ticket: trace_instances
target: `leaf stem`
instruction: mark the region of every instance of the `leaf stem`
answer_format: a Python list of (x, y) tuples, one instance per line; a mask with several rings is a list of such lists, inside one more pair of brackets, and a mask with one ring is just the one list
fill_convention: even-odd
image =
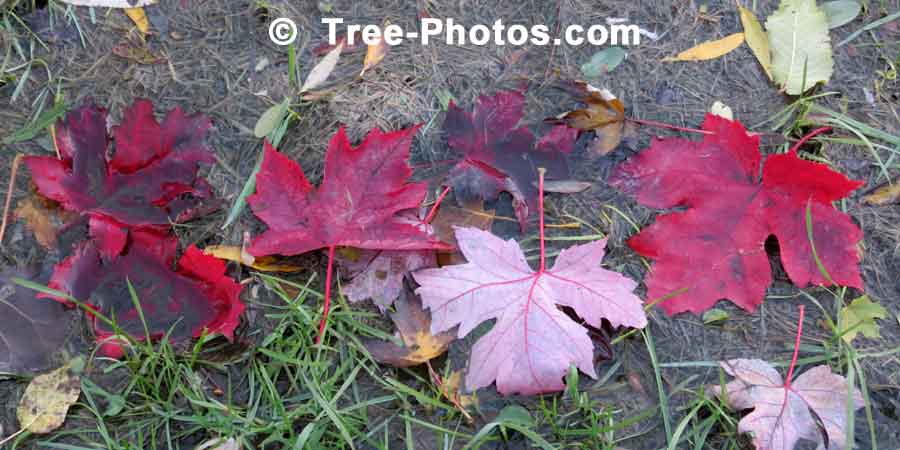
[(316, 345), (320, 343), (324, 334), (325, 328), (329, 314), (330, 308), (330, 300), (332, 281), (333, 266), (336, 246), (331, 244), (328, 248), (328, 262), (326, 272), (326, 282), (324, 297), (323, 317), (322, 318), (319, 326), (319, 330), (315, 341)]
[(696, 133), (703, 134), (714, 134), (710, 131), (690, 128), (681, 127), (660, 122), (651, 120), (640, 119), (632, 118), (627, 118), (624, 120), (634, 123), (642, 125), (675, 130), (679, 131)]
[(5, 199), (2, 219), (2, 223), (0, 223), (0, 247), (2, 247), (2, 242), (7, 224), (8, 214), (11, 203), (13, 190), (18, 168), (23, 155), (18, 152), (13, 161), (11, 168), (10, 180), (9, 181), (8, 188)]
[(423, 221), (424, 224), (428, 224), (433, 219), (437, 212), (439, 206), (449, 192), (451, 188), (447, 185), (435, 201), (431, 209)]
[(800, 342), (802, 334), (804, 315), (804, 305), (799, 305), (799, 314), (797, 331), (794, 350), (785, 383), (785, 388), (789, 389), (791, 385), (793, 373), (795, 368), (799, 352)]
[(545, 168), (538, 168), (539, 180), (539, 197), (538, 201), (539, 223), (540, 257), (539, 273), (543, 273), (545, 270), (545, 235), (544, 231), (545, 227), (544, 220), (544, 177), (546, 170)]
[(832, 127), (828, 126), (824, 126), (816, 129), (810, 132), (804, 136), (796, 143), (792, 147), (788, 153), (796, 153), (800, 147), (814, 137), (822, 133), (827, 132), (832, 130)]

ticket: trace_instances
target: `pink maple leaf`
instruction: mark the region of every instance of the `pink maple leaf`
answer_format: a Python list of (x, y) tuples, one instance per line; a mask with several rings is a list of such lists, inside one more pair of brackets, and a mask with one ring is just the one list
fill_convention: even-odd
[[(586, 329), (560, 310), (559, 306), (571, 307), (589, 326), (600, 327), (604, 318), (615, 326), (644, 327), (647, 322), (641, 300), (632, 293), (637, 283), (621, 275), (601, 268), (606, 239), (565, 249), (559, 254), (552, 268), (545, 268), (543, 211), (541, 207), (540, 223), (541, 253), (539, 270), (532, 270), (518, 244), (514, 240), (505, 241), (487, 232), (473, 228), (456, 228), (456, 237), (461, 251), (467, 260), (466, 264), (420, 270), (412, 275), (421, 286), (416, 291), (432, 314), (431, 332), (436, 334), (459, 325), (458, 336), (463, 337), (484, 321), (496, 319), (493, 328), (474, 345), (467, 372), (466, 385), (471, 390), (496, 382), (498, 391), (504, 394), (515, 393), (532, 394), (562, 390), (562, 378), (572, 364), (591, 377), (596, 377), (593, 362), (593, 346)], [(543, 204), (543, 175), (539, 181), (539, 206)]]

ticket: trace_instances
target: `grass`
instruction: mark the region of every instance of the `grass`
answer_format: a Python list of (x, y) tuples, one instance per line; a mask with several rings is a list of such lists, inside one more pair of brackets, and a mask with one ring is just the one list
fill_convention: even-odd
[[(202, 337), (188, 349), (164, 341), (131, 341), (122, 361), (91, 355), (87, 370), (91, 375), (82, 379), (82, 400), (68, 415), (69, 426), (45, 438), (24, 433), (9, 444), (11, 450), (33, 445), (64, 450), (108, 449), (112, 450), (177, 448), (185, 442), (232, 437), (245, 448), (357, 448), (362, 445), (380, 449), (397, 448), (397, 432), (413, 443), (416, 434), (426, 430), (441, 448), (481, 448), (494, 441), (525, 442), (542, 449), (573, 448), (616, 448), (616, 431), (626, 429), (655, 413), (655, 407), (628, 418), (616, 407), (601, 404), (579, 389), (578, 372), (569, 375), (567, 397), (549, 396), (539, 398), (533, 414), (516, 404), (505, 408), (493, 419), (474, 430), (429, 378), (415, 371), (384, 370), (367, 353), (359, 337), (391, 337), (364, 324), (373, 314), (349, 308), (344, 298), (339, 298), (323, 345), (314, 345), (322, 294), (311, 288), (317, 276), (310, 276), (304, 285), (260, 274), (258, 280), (276, 301), (270, 304), (254, 304), (266, 314), (271, 331), (249, 333), (256, 346), (233, 345), (216, 338)], [(620, 366), (615, 364), (592, 389), (617, 389), (623, 386), (606, 385)], [(48, 288), (21, 282), (31, 288), (52, 293)]]

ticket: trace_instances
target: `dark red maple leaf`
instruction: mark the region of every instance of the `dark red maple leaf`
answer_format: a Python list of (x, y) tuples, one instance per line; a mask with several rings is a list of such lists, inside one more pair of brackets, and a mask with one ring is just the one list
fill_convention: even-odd
[[(749, 135), (740, 123), (707, 114), (702, 129), (710, 132), (699, 142), (678, 138), (654, 140), (650, 147), (617, 168), (609, 180), (610, 184), (636, 197), (639, 202), (652, 208), (681, 208), (685, 210), (665, 214), (628, 241), (635, 251), (656, 261), (646, 282), (650, 299), (669, 297), (659, 304), (669, 314), (687, 311), (698, 313), (707, 309), (720, 299), (726, 298), (750, 312), (763, 302), (765, 290), (772, 280), (770, 267), (764, 244), (770, 234), (778, 237), (782, 262), (792, 281), (799, 286), (836, 283), (859, 288), (864, 286), (858, 268), (857, 243), (862, 239), (862, 232), (847, 215), (835, 209), (831, 203), (845, 197), (863, 183), (851, 180), (824, 165), (800, 159), (796, 146), (788, 153), (769, 156), (760, 175), (759, 137)], [(806, 210), (811, 214), (812, 236), (815, 252), (831, 279), (826, 279), (817, 265), (807, 230)]]
[(202, 114), (185, 115), (179, 107), (170, 111), (161, 125), (155, 120), (152, 103), (148, 100), (138, 100), (124, 112), (123, 122), (113, 129), (116, 149), (110, 150), (111, 137), (107, 131), (107, 111), (89, 101), (69, 113), (56, 126), (56, 144), (61, 158), (34, 156), (25, 157), (24, 161), (33, 174), (33, 180), (41, 194), (60, 203), (64, 208), (89, 217), (91, 236), (102, 241), (101, 251), (110, 258), (121, 251), (129, 227), (167, 227), (170, 222), (186, 219), (185, 215), (197, 208), (197, 202), (184, 199), (185, 193), (200, 199), (213, 196), (209, 185), (197, 175), (200, 163), (214, 162), (213, 153), (203, 140), (212, 123)]
[[(224, 261), (207, 255), (194, 246), (188, 247), (178, 261), (176, 270), (172, 270), (178, 239), (173, 235), (165, 235), (146, 230), (132, 230), (124, 252), (111, 258), (104, 256), (94, 241), (83, 241), (70, 256), (57, 265), (49, 284), (50, 288), (61, 291), (114, 319), (120, 328), (136, 339), (143, 339), (145, 335), (144, 325), (133, 303), (127, 283), (131, 283), (137, 294), (148, 330), (152, 338), (158, 339), (171, 330), (170, 338), (174, 341), (200, 336), (204, 329), (210, 334), (220, 333), (230, 340), (245, 307), (239, 298), (241, 286), (225, 274), (226, 266)], [(105, 323), (94, 318), (94, 327), (98, 342), (104, 343), (103, 352), (111, 356), (121, 355), (122, 350), (117, 341), (109, 339), (114, 331)], [(42, 294), (67, 304), (66, 299)]]
[(268, 225), (269, 229), (251, 242), (248, 250), (254, 257), (275, 254), (295, 255), (323, 248), (329, 248), (329, 261), (327, 270), (324, 318), (328, 313), (334, 249), (338, 246), (385, 250), (449, 249), (448, 245), (441, 242), (399, 213), (405, 210), (418, 208), (425, 197), (427, 188), (425, 183), (407, 183), (412, 172), (407, 162), (410, 146), (418, 127), (387, 133), (374, 128), (357, 148), (352, 147), (342, 127), (331, 140), (326, 157), (323, 181), (317, 190), (306, 179), (301, 166), (280, 153), (266, 141), (264, 159), (257, 176), (256, 193), (247, 199), (255, 215)]
[(503, 190), (513, 195), (516, 215), (523, 231), (526, 228), (529, 211), (536, 210), (537, 188), (534, 184), (539, 166), (545, 168), (547, 179), (567, 179), (569, 174), (566, 157), (572, 150), (578, 131), (563, 125), (552, 128), (548, 134), (539, 140), (525, 127), (517, 127), (523, 115), (524, 99), (522, 93), (514, 91), (502, 91), (491, 97), (481, 95), (471, 115), (451, 102), (444, 123), (444, 130), (447, 134), (449, 146), (463, 155), (463, 159), (456, 164), (448, 175), (447, 182), (452, 188), (457, 199), (464, 202), (475, 199), (488, 200), (495, 198)]

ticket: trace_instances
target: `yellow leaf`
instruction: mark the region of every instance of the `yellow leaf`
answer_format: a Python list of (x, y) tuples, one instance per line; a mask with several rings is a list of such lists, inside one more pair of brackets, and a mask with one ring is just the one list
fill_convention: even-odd
[(125, 12), (128, 16), (135, 24), (140, 31), (146, 35), (149, 31), (149, 22), (147, 17), (142, 7), (138, 7), (136, 8), (126, 8)]
[(870, 205), (882, 206), (896, 203), (900, 203), (900, 184), (892, 185), (888, 184), (879, 188), (874, 192), (864, 197), (863, 202)]
[(82, 358), (77, 358), (70, 361), (65, 365), (49, 373), (34, 378), (27, 387), (17, 409), (17, 416), (21, 426), (29, 432), (37, 434), (46, 434), (60, 427), (65, 420), (69, 407), (76, 402), (80, 394), (80, 375), (84, 362)]
[(730, 52), (740, 46), (744, 41), (744, 33), (735, 33), (719, 40), (704, 42), (690, 49), (684, 51), (673, 57), (667, 57), (661, 60), (665, 62), (676, 61), (694, 61), (714, 59), (722, 56)]
[(449, 344), (448, 339), (435, 337), (428, 331), (419, 330), (413, 337), (403, 336), (402, 337), (406, 346), (412, 350), (406, 357), (406, 359), (420, 363), (428, 361), (439, 356), (445, 352)]
[(460, 370), (456, 370), (445, 378), (441, 386), (444, 395), (450, 400), (463, 408), (467, 408), (473, 405), (477, 404), (477, 398), (474, 394), (466, 395), (460, 393), (462, 389), (462, 373)]
[(237, 246), (219, 245), (215, 245), (204, 248), (204, 254), (218, 258), (239, 263), (257, 270), (264, 272), (299, 272), (303, 268), (293, 265), (280, 263), (278, 258), (269, 256), (259, 257), (255, 257), (244, 251), (242, 247)]
[[(372, 68), (382, 61), (386, 55), (389, 47), (383, 37), (384, 36), (380, 36), (376, 44), (368, 45), (363, 67), (360, 76), (361, 76), (368, 70)], [(386, 22), (386, 27), (390, 23)]]
[(768, 36), (755, 16), (753, 12), (739, 5), (740, 17), (744, 31), (745, 40), (764, 70), (769, 79), (773, 79), (771, 71), (771, 54), (769, 44)]

